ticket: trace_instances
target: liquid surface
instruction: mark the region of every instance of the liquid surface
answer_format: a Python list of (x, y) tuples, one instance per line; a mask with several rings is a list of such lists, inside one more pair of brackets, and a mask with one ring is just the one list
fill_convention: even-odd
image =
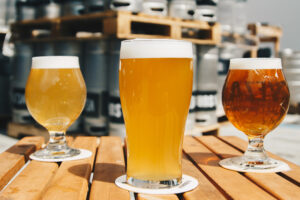
[(26, 100), (26, 104), (30, 112), (34, 119), (48, 130), (48, 131), (63, 132), (78, 118), (84, 107), (86, 98), (86, 87), (81, 73), (79, 68), (59, 69), (42, 69), (32, 68), (27, 82), (25, 96)]
[(192, 80), (193, 76), (192, 65), (192, 59), (188, 58), (148, 58), (146, 59), (121, 59), (121, 67), (119, 73), (120, 93), (126, 128), (127, 140), (127, 176), (142, 180), (151, 180), (156, 181), (160, 180), (181, 179), (181, 161), (182, 143), (186, 118), (188, 113), (192, 89)]
[(222, 99), (224, 110), (229, 120), (235, 127), (251, 137), (265, 135), (278, 126), (283, 119), (287, 112), (289, 103), (289, 91), (281, 69), (256, 69), (254, 70), (229, 70), (223, 90)]
[(165, 39), (134, 39), (130, 40), (126, 40), (122, 41), (121, 45), (120, 56), (121, 59), (132, 58), (193, 58), (192, 44), (193, 43), (181, 40)]

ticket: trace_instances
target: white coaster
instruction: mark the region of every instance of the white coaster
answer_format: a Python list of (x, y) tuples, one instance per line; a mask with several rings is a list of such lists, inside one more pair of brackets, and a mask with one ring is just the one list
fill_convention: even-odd
[(91, 157), (92, 153), (93, 152), (83, 149), (77, 149), (80, 150), (80, 154), (75, 156), (63, 158), (47, 159), (39, 158), (35, 156), (32, 153), (30, 156), (29, 155), (30, 159), (44, 162), (60, 162), (67, 161), (78, 160), (87, 158)]
[(160, 189), (155, 189), (141, 188), (135, 187), (131, 185), (126, 182), (126, 175), (122, 175), (115, 180), (115, 184), (119, 187), (123, 189), (138, 193), (149, 194), (174, 194), (183, 193), (192, 190), (198, 186), (198, 181), (194, 178), (190, 176), (186, 175), (182, 175), (182, 182), (181, 184), (170, 188)]
[(223, 167), (224, 168), (231, 170), (242, 172), (247, 172), (264, 173), (273, 173), (278, 172), (289, 171), (290, 169), (290, 167), (284, 162), (277, 160), (276, 161), (278, 162), (278, 166), (273, 168), (267, 169), (260, 169), (254, 168), (254, 169), (249, 167), (245, 167), (237, 165), (234, 165), (230, 160), (230, 158), (226, 158), (228, 159), (224, 159), (219, 162), (219, 165)]

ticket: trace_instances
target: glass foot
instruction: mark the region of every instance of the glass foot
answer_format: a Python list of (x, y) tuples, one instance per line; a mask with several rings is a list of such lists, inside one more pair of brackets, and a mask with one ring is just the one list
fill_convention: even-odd
[[(115, 184), (119, 187), (126, 190), (133, 192), (147, 194), (159, 194), (163, 195), (168, 194), (177, 194), (186, 192), (192, 190), (198, 186), (198, 180), (190, 176), (183, 174), (181, 179), (179, 180), (175, 179), (166, 181), (167, 182), (159, 181), (155, 182), (151, 181), (152, 182), (145, 181), (129, 178), (128, 179), (126, 175), (123, 175), (119, 177), (115, 180)], [(129, 180), (134, 182), (131, 183), (128, 183)], [(132, 183), (136, 184), (132, 186)], [(173, 184), (178, 184), (176, 185), (171, 185)]]
[(141, 188), (156, 189), (161, 189), (170, 188), (178, 185), (181, 184), (181, 178), (168, 180), (160, 181), (155, 181), (141, 180), (130, 177), (127, 178), (127, 183), (135, 187)]
[(43, 160), (44, 159), (60, 159), (72, 157), (79, 155), (81, 151), (78, 149), (69, 148), (63, 149), (51, 150), (47, 148), (34, 152), (33, 155), (34, 156), (39, 159)]
[(290, 170), (289, 166), (285, 163), (281, 161), (270, 158), (264, 159), (266, 160), (256, 161), (251, 161), (247, 160), (245, 156), (242, 156), (238, 157), (228, 158), (220, 161), (219, 164), (223, 167), (231, 170), (243, 172), (249, 172), (268, 173), (286, 171)]

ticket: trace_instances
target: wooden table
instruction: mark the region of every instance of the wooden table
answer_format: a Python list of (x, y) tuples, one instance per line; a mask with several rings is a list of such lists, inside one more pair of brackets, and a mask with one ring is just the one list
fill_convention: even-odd
[[(86, 199), (97, 200), (127, 200), (131, 199), (146, 200), (191, 200), (214, 199), (218, 200), (223, 199), (243, 199), (247, 200), (258, 199), (300, 199), (300, 167), (292, 163), (285, 160), (290, 166), (292, 170), (287, 172), (263, 174), (255, 173), (240, 173), (221, 168), (218, 164), (220, 159), (241, 155), (248, 143), (236, 137), (222, 137), (208, 136), (196, 137), (186, 136), (184, 140), (183, 173), (190, 175), (198, 179), (199, 185), (195, 190), (178, 195), (156, 195), (132, 194), (115, 186), (114, 182), (117, 177), (125, 173), (125, 168), (124, 149), (121, 139), (116, 137), (101, 137), (101, 139), (94, 137), (86, 137), (68, 138), (70, 144), (74, 147), (87, 149), (93, 152), (93, 156), (87, 159), (74, 161), (68, 161), (60, 163), (50, 163), (34, 161), (28, 161), (28, 155), (41, 147), (44, 141), (42, 137), (27, 137), (22, 139), (15, 145), (0, 155), (0, 188), (1, 186), (0, 200), (28, 199), (82, 200)], [(277, 156), (270, 154), (270, 156), (277, 159), (284, 160)]]

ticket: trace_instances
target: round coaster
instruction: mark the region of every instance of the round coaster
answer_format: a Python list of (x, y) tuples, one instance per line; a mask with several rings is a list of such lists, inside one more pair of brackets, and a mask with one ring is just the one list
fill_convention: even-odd
[(233, 158), (226, 158), (228, 159), (224, 159), (219, 162), (219, 165), (223, 167), (224, 168), (236, 171), (243, 172), (247, 172), (264, 173), (273, 173), (278, 172), (289, 171), (290, 169), (290, 167), (285, 163), (281, 161), (277, 160), (275, 161), (279, 164), (277, 166), (272, 168), (266, 169), (252, 168), (240, 165), (233, 164), (232, 159)]
[(198, 181), (194, 178), (190, 176), (186, 175), (182, 175), (182, 183), (176, 186), (169, 188), (159, 189), (155, 189), (141, 188), (135, 187), (131, 185), (126, 182), (126, 175), (122, 175), (115, 180), (115, 184), (119, 187), (126, 190), (138, 193), (149, 194), (174, 194), (186, 192), (192, 190), (198, 186)]
[(91, 157), (92, 153), (93, 152), (83, 149), (78, 149), (80, 150), (80, 154), (75, 156), (63, 158), (52, 159), (40, 158), (37, 157), (32, 154), (29, 157), (30, 159), (39, 161), (48, 162), (61, 162), (65, 161), (78, 160), (87, 158)]

